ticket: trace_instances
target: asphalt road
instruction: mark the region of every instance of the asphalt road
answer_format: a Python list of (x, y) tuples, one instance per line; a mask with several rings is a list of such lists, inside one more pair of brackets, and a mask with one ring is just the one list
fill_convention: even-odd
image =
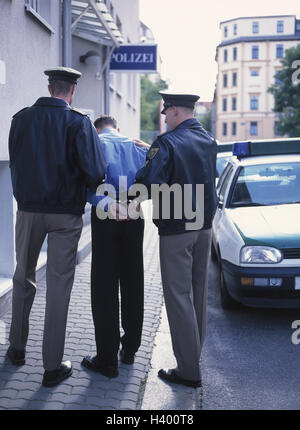
[(203, 383), (201, 409), (267, 410), (277, 410), (300, 409), (300, 346), (292, 343), (292, 334), (296, 331), (292, 327), (292, 322), (300, 319), (300, 310), (257, 309), (243, 307), (237, 310), (223, 310), (221, 307), (217, 271), (217, 266), (211, 261), (208, 299), (207, 318), (207, 333), (202, 355), (202, 375)]

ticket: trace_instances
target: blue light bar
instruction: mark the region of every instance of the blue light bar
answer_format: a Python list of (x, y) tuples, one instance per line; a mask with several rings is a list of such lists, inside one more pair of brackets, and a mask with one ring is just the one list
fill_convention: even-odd
[(235, 142), (233, 146), (233, 155), (235, 155), (239, 158), (242, 157), (246, 157), (251, 155), (251, 145), (250, 147), (251, 142)]
[(235, 142), (233, 145), (233, 155), (237, 156), (237, 158), (249, 157), (250, 156), (268, 155), (291, 154), (300, 154), (300, 138), (286, 138), (282, 139), (249, 141)]

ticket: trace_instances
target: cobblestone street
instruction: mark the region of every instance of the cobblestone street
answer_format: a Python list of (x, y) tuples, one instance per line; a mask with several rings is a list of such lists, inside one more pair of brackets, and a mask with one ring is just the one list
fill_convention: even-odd
[[(51, 388), (42, 387), (41, 383), (44, 370), (42, 364), (42, 342), (44, 319), (46, 285), (44, 279), (37, 284), (37, 292), (31, 313), (29, 338), (27, 346), (26, 359), (26, 365), (19, 367), (12, 366), (5, 356), (8, 345), (8, 341), (0, 346), (0, 409), (54, 410), (87, 409), (102, 410), (124, 409), (131, 410), (140, 409), (145, 385), (150, 365), (155, 336), (159, 326), (161, 309), (163, 301), (160, 280), (158, 248), (158, 237), (156, 229), (151, 222), (146, 222), (144, 245), (145, 284), (145, 311), (142, 344), (137, 354), (134, 365), (129, 366), (119, 362), (119, 378), (111, 379), (83, 368), (80, 363), (86, 354), (95, 354), (94, 332), (90, 304), (90, 255), (76, 267), (76, 272), (69, 310), (64, 359), (71, 359), (73, 367), (73, 375), (55, 387)], [(3, 320), (7, 325), (6, 339), (10, 325), (11, 313), (7, 312)]]

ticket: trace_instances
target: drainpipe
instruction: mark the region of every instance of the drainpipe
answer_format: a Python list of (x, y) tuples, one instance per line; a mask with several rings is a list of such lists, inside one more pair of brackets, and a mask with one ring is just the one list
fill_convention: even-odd
[(63, 59), (62, 59), (64, 68), (65, 67), (72, 67), (72, 43), (71, 22), (72, 11), (71, 8), (71, 0), (63, 0)]

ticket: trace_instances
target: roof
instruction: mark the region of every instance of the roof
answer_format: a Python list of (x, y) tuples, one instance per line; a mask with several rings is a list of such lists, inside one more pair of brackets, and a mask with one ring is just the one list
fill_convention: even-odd
[(263, 164), (291, 162), (300, 162), (300, 154), (275, 154), (277, 155), (272, 155), (252, 156), (243, 158), (239, 160), (237, 157), (233, 156), (233, 158), (234, 162), (239, 164), (243, 166)]
[(291, 40), (300, 40), (300, 34), (292, 34), (288, 35), (280, 35), (258, 36), (247, 36), (234, 38), (224, 41), (221, 42), (217, 47), (217, 48), (243, 42), (249, 42), (253, 43), (255, 42), (276, 41), (281, 42)]
[(102, 45), (113, 46), (117, 47), (125, 41), (106, 5), (104, 0), (72, 0), (71, 4), (72, 12), (72, 34)]
[(221, 21), (219, 25), (230, 22), (243, 19), (258, 19), (273, 18), (277, 18), (292, 17), (296, 18), (296, 15), (272, 15), (270, 16), (252, 16), (242, 17), (238, 17), (223, 21)]

